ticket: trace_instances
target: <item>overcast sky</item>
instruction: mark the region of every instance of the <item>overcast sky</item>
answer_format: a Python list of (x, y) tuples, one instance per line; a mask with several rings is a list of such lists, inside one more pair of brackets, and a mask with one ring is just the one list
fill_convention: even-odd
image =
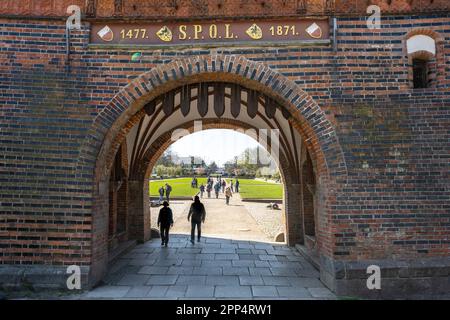
[(228, 129), (210, 129), (193, 133), (182, 138), (177, 141), (171, 146), (171, 150), (181, 156), (199, 156), (203, 158), (207, 164), (213, 161), (220, 166), (242, 153), (247, 148), (253, 148), (259, 145), (255, 140), (244, 134)]

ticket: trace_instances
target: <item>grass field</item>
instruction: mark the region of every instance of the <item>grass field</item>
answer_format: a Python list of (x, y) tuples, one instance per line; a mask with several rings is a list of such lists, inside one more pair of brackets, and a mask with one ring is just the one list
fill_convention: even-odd
[[(283, 189), (282, 184), (273, 183), (250, 179), (239, 179), (240, 185), (240, 194), (243, 199), (282, 199)], [(150, 189), (149, 187), (150, 196), (155, 197), (159, 196), (158, 189), (168, 183), (172, 186), (172, 191), (171, 196), (176, 197), (191, 197), (198, 193), (198, 189), (191, 188), (191, 178), (177, 178), (175, 179), (153, 180), (150, 181)], [(198, 185), (206, 184), (207, 178), (198, 178)], [(227, 183), (232, 179), (226, 178)]]
[(282, 184), (272, 183), (262, 181), (247, 179), (239, 179), (240, 183), (239, 192), (243, 199), (282, 199), (283, 193), (283, 188)]

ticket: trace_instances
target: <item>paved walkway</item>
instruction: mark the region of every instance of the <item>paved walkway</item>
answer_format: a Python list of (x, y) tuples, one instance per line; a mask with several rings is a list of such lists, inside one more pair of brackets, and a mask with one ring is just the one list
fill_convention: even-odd
[[(253, 217), (249, 213), (238, 195), (234, 195), (231, 199), (229, 205), (226, 205), (224, 196), (221, 192), (218, 199), (214, 198), (204, 198), (200, 200), (204, 203), (207, 214), (205, 223), (202, 226), (202, 234), (208, 236), (240, 240), (273, 241), (261, 228)], [(190, 224), (187, 220), (188, 211), (190, 202), (185, 206), (183, 214), (177, 214), (171, 233), (190, 234)]]
[(137, 246), (130, 252), (115, 262), (105, 280), (105, 284), (83, 295), (82, 298), (151, 299), (223, 299), (227, 298), (244, 299), (321, 299), (334, 298), (333, 294), (319, 281), (319, 273), (293, 248), (282, 245), (251, 241), (225, 239), (209, 237), (204, 238), (193, 246), (186, 235), (172, 235), (169, 248), (161, 247), (158, 239)]
[(177, 203), (174, 207), (176, 219), (172, 230), (168, 248), (160, 246), (160, 240), (156, 239), (137, 246), (130, 252), (120, 258), (111, 266), (102, 286), (83, 294), (81, 298), (96, 299), (225, 299), (229, 298), (240, 299), (330, 299), (335, 297), (319, 280), (319, 272), (293, 248), (277, 243), (271, 243), (269, 238), (261, 229), (256, 221), (241, 202), (240, 197), (233, 197), (228, 207), (222, 194), (219, 199), (211, 198), (202, 199), (207, 211), (206, 222), (203, 226), (203, 237), (200, 243), (190, 244), (190, 224), (187, 220), (188, 204)]

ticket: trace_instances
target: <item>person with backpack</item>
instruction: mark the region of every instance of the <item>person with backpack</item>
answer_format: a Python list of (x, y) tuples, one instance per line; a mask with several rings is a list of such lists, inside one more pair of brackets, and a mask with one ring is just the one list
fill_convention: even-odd
[(225, 194), (226, 200), (226, 204), (229, 205), (230, 196), (231, 198), (232, 196), (232, 192), (230, 188), (231, 187), (226, 187)]
[(199, 197), (195, 195), (194, 201), (191, 205), (187, 219), (192, 222), (191, 223), (191, 243), (194, 244), (195, 236), (195, 228), (197, 228), (197, 241), (200, 242), (201, 236), (201, 224), (205, 222), (206, 213), (204, 205), (200, 201)]
[(169, 236), (169, 230), (173, 225), (173, 215), (172, 211), (169, 207), (169, 203), (165, 200), (163, 203), (163, 208), (161, 208), (159, 213), (158, 220), (157, 224), (160, 229), (161, 243), (161, 245), (166, 247), (168, 246)]

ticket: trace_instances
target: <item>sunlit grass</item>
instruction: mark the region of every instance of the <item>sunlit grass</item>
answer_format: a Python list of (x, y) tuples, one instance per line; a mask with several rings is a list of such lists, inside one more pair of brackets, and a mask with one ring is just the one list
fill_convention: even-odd
[[(274, 183), (251, 179), (239, 179), (240, 185), (240, 194), (243, 199), (282, 199), (283, 189), (282, 184)], [(168, 183), (172, 186), (172, 190), (171, 197), (191, 197), (195, 195), (199, 192), (198, 188), (191, 188), (191, 178), (177, 178), (173, 179), (151, 180), (149, 187), (150, 196), (155, 197), (159, 196), (158, 189)], [(206, 184), (207, 178), (197, 178), (199, 187), (202, 183)], [(235, 178), (225, 178), (228, 184), (232, 179), (235, 183)]]

